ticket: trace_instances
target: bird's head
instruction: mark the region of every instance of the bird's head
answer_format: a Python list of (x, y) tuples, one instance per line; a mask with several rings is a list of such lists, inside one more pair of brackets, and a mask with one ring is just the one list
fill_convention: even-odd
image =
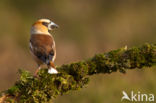
[(58, 28), (58, 25), (51, 21), (52, 20), (46, 19), (40, 19), (36, 21), (32, 26), (31, 30), (31, 34), (50, 34), (49, 31), (53, 31), (54, 29)]

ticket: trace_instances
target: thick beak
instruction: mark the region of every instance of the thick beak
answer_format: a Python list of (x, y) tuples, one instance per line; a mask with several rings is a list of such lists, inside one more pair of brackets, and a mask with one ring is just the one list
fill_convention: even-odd
[(51, 22), (48, 27), (49, 29), (50, 30), (51, 30), (59, 28), (59, 26), (53, 22)]

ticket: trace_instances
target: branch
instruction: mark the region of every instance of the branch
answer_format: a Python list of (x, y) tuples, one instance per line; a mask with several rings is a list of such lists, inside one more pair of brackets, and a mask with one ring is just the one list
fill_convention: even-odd
[(127, 48), (127, 47), (116, 50), (111, 51), (107, 53), (99, 54), (95, 55), (94, 57), (87, 60), (82, 61), (64, 65), (57, 67), (57, 70), (61, 73), (54, 75), (55, 74), (52, 75), (47, 73), (48, 69), (41, 69), (38, 74), (39, 78), (34, 78), (31, 74), (30, 72), (23, 70), (19, 70), (20, 75), (20, 79), (9, 89), (1, 93), (0, 103), (10, 102), (12, 103), (16, 102), (23, 103), (48, 103), (52, 101), (53, 99), (59, 95), (62, 95), (66, 93), (71, 90), (77, 90), (85, 86), (89, 81), (89, 77), (87, 77), (94, 74), (105, 73), (103, 74), (107, 73), (109, 74), (113, 72), (117, 72), (118, 71), (122, 73), (125, 73), (126, 69), (133, 69), (137, 68), (141, 69), (144, 67), (150, 67), (155, 65), (156, 63), (156, 45), (154, 44), (146, 44), (140, 47), (135, 47), (128, 49)]

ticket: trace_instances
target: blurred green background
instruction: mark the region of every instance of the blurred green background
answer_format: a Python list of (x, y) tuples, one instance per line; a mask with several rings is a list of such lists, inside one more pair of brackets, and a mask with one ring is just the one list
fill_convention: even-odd
[[(0, 91), (4, 90), (12, 86), (18, 77), (18, 69), (21, 68), (34, 72), (37, 66), (30, 54), (29, 49), (29, 44), (30, 30), (31, 26), (37, 19), (44, 18), (49, 18), (61, 27), (53, 33), (56, 42), (57, 50), (57, 58), (55, 64), (60, 65), (85, 59), (91, 57), (95, 54), (105, 52), (122, 47), (126, 45), (129, 47), (138, 46), (146, 42), (152, 43), (156, 43), (156, 0), (0, 0)], [(127, 74), (114, 73), (109, 75), (98, 75), (92, 76), (89, 85), (82, 89), (78, 91), (73, 91), (68, 94), (56, 98), (55, 103), (121, 103), (122, 92), (123, 90), (129, 93), (133, 90), (137, 92), (139, 91), (142, 93), (151, 93), (156, 94), (156, 72), (155, 67), (151, 68), (147, 68), (143, 70), (135, 70), (127, 71)]]

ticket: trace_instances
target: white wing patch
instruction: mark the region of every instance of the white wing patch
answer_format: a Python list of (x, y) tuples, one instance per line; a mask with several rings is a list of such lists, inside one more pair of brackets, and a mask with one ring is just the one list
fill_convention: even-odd
[(54, 55), (52, 61), (54, 62), (56, 58), (56, 50), (55, 45), (55, 41), (53, 39), (53, 43), (52, 47), (54, 51)]
[(30, 41), (29, 46), (32, 51), (33, 49), (33, 47)]

